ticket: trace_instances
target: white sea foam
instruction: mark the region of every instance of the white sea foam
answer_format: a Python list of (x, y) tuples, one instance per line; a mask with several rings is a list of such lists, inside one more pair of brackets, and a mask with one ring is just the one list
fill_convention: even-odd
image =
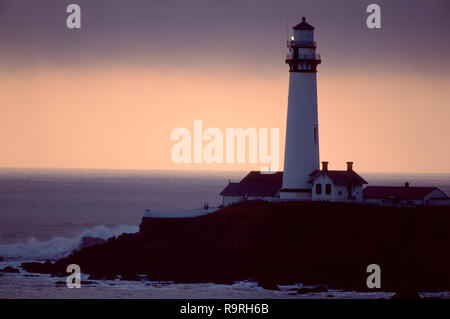
[(56, 237), (46, 241), (40, 241), (33, 237), (30, 238), (26, 243), (8, 244), (0, 245), (0, 256), (10, 260), (23, 259), (31, 260), (52, 259), (60, 258), (69, 254), (81, 245), (83, 237), (89, 237), (100, 238), (105, 240), (111, 237), (119, 235), (123, 233), (135, 233), (139, 230), (138, 226), (130, 225), (121, 225), (111, 228), (101, 225), (100, 225), (93, 228), (84, 230), (84, 231), (77, 235), (72, 237)]

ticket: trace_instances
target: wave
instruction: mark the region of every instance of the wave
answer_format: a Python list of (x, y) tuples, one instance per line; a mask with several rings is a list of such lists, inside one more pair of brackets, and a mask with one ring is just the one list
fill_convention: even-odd
[(61, 258), (67, 256), (73, 251), (79, 248), (83, 241), (83, 238), (88, 237), (106, 240), (111, 237), (120, 235), (124, 233), (137, 233), (140, 227), (133, 225), (121, 225), (110, 228), (103, 225), (100, 225), (93, 228), (87, 229), (75, 236), (71, 237), (56, 237), (46, 241), (38, 241), (35, 237), (31, 237), (26, 243), (8, 244), (0, 245), (0, 255), (6, 259), (14, 260), (21, 259), (32, 260), (55, 259)]

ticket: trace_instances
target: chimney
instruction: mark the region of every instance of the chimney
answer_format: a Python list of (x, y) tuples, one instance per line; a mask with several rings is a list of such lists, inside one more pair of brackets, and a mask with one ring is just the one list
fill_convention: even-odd
[(322, 171), (328, 171), (328, 163), (330, 162), (326, 161), (322, 161), (321, 164), (322, 162)]
[(347, 171), (353, 171), (353, 162), (346, 162), (347, 166)]
[(409, 187), (409, 182), (405, 182), (404, 187)]

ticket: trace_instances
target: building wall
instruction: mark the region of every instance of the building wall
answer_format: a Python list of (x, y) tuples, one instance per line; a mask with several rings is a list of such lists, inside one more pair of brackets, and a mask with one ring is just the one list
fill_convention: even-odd
[[(283, 180), (283, 188), (288, 189), (308, 189), (312, 186), (309, 182), (309, 174), (319, 168), (319, 143), (317, 101), (316, 73), (312, 73), (290, 72), (288, 107), (286, 134), (285, 156)], [(295, 198), (296, 193), (282, 192), (282, 198)], [(298, 197), (305, 198), (304, 194), (300, 193)]]
[(245, 197), (243, 196), (223, 196), (223, 205), (226, 206), (243, 201), (245, 200)]
[(275, 197), (269, 196), (248, 196), (247, 200), (262, 200), (271, 202), (274, 201), (278, 201), (279, 199), (279, 197), (273, 196)]
[(450, 198), (446, 199), (430, 199), (427, 204), (427, 205), (434, 206), (450, 206)]
[[(441, 191), (437, 189), (435, 189), (424, 198), (424, 205), (442, 205), (442, 203), (445, 203), (445, 200), (440, 200), (442, 201), (436, 200), (430, 200), (433, 198), (445, 198), (447, 197), (446, 194)], [(447, 200), (447, 206), (449, 202)]]
[(382, 199), (364, 199), (364, 203), (376, 205), (383, 205), (385, 201)]
[(354, 185), (353, 188), (353, 196), (355, 196), (357, 202), (362, 202), (363, 200), (363, 189), (362, 185)]
[(312, 30), (294, 30), (294, 41), (314, 41), (314, 31)]
[[(326, 175), (322, 174), (315, 178), (313, 182), (312, 195), (312, 200), (315, 201), (319, 200), (320, 201), (352, 201), (361, 202), (363, 201), (362, 192), (362, 186), (360, 185), (353, 186), (352, 194), (357, 199), (353, 200), (348, 200), (348, 191), (346, 185), (335, 185), (331, 179)], [(320, 183), (322, 186), (322, 192), (320, 195), (316, 194), (316, 185)], [(326, 184), (332, 184), (331, 194), (326, 194)]]
[(391, 206), (401, 205), (410, 206), (431, 205), (430, 206), (446, 205), (450, 205), (450, 199), (447, 200), (443, 199), (431, 199), (434, 198), (445, 198), (446, 196), (444, 193), (436, 189), (431, 192), (426, 196), (422, 199), (402, 199), (397, 201), (386, 198), (364, 199), (364, 203), (373, 204)]
[(292, 192), (280, 192), (280, 197), (281, 199), (289, 201), (289, 200), (296, 201), (300, 201), (311, 200), (311, 192), (294, 192), (290, 191)]
[[(312, 194), (311, 199), (314, 201), (334, 201), (336, 198), (335, 188), (332, 181), (328, 176), (320, 175), (314, 180), (312, 190)], [(331, 192), (330, 194), (326, 194), (325, 189), (325, 185), (327, 184), (331, 184)], [(321, 184), (322, 186), (322, 190), (321, 194), (317, 194), (316, 191), (317, 184)]]
[(335, 200), (338, 201), (346, 201), (348, 200), (347, 191), (347, 187), (343, 185), (336, 185), (334, 190), (335, 194)]
[(424, 203), (424, 201), (419, 199), (417, 200), (399, 200), (399, 204), (402, 205), (411, 205), (416, 206), (423, 205)]
[(396, 206), (398, 205), (403, 206), (401, 205), (408, 206), (416, 206), (423, 205), (423, 201), (421, 200), (405, 200), (393, 201), (389, 199), (381, 198), (377, 198), (375, 199), (364, 199), (364, 202), (369, 204), (373, 204), (387, 206)]
[(223, 196), (223, 205), (226, 206), (236, 203), (244, 201), (258, 200), (271, 201), (269, 202), (275, 201), (279, 201), (279, 197), (275, 196), (274, 197), (268, 196), (246, 196), (248, 197), (242, 196)]

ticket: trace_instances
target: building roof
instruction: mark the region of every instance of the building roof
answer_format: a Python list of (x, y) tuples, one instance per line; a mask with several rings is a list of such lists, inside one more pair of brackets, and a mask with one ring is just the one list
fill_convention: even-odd
[(376, 199), (394, 197), (394, 198), (407, 200), (422, 199), (430, 193), (435, 190), (437, 190), (442, 193), (443, 198), (448, 198), (448, 196), (437, 188), (435, 187), (421, 187), (399, 186), (368, 186), (363, 189), (363, 197), (366, 199)]
[(222, 191), (219, 195), (226, 196), (259, 196), (272, 197), (276, 195), (282, 186), (282, 182), (283, 172), (269, 173), (262, 173), (258, 171), (252, 171), (244, 177), (239, 183), (229, 183)]
[(359, 174), (352, 170), (351, 171), (347, 170), (316, 170), (310, 174), (311, 180), (312, 181), (319, 176), (323, 174), (328, 176), (332, 180), (335, 185), (347, 185), (351, 183), (356, 184), (368, 184), (368, 182), (362, 178)]
[(304, 17), (302, 17), (302, 21), (300, 23), (293, 27), (294, 30), (313, 30), (316, 28), (306, 22), (306, 18)]

